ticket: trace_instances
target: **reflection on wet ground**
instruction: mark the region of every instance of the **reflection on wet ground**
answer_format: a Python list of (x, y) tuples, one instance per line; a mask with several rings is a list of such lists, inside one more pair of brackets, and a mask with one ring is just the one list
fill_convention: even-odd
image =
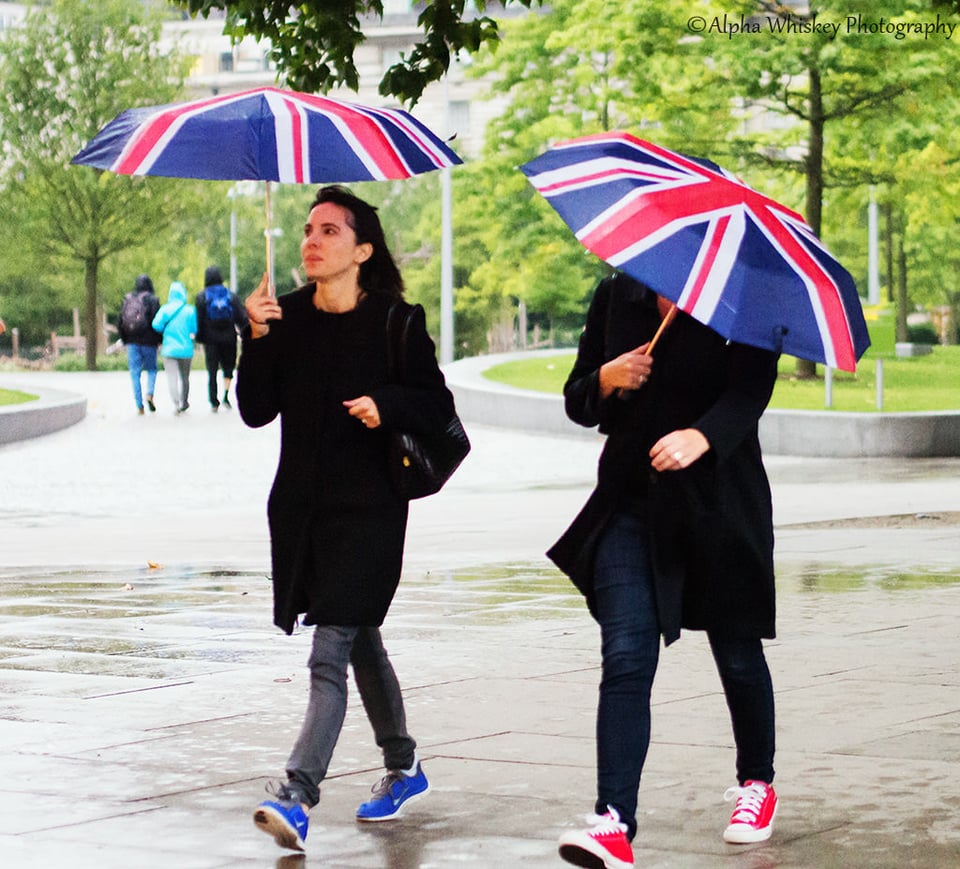
[[(592, 806), (594, 708), (599, 671), (597, 631), (576, 590), (549, 564), (518, 561), (459, 570), (406, 572), (383, 633), (405, 689), (409, 717), (434, 786), (433, 794), (397, 824), (358, 830), (352, 812), (379, 776), (379, 757), (358, 699), (352, 701), (320, 806), (313, 812), (307, 857), (283, 856), (249, 821), (267, 779), (280, 775), (305, 702), (308, 628), (289, 638), (269, 626), (270, 581), (261, 571), (182, 566), (139, 570), (5, 571), (0, 580), (0, 736), (7, 748), (0, 778), (0, 850), (18, 866), (70, 857), (71, 869), (126, 867), (318, 867), (421, 869), (440, 865), (556, 867), (555, 837)], [(957, 866), (960, 850), (954, 822), (960, 807), (959, 668), (953, 613), (960, 602), (960, 579), (947, 571), (787, 562), (779, 569), (780, 638), (767, 646), (778, 694), (778, 754), (784, 800), (774, 840), (760, 849), (732, 850), (718, 838), (725, 818), (721, 794), (730, 781), (733, 755), (724, 703), (703, 637), (691, 634), (664, 651), (654, 694), (655, 730), (641, 797), (641, 835), (635, 844), (638, 864), (698, 869), (846, 865), (908, 866), (920, 841), (926, 867)], [(43, 822), (31, 807), (37, 799), (56, 801), (54, 817)], [(881, 795), (895, 786), (901, 793), (892, 805)], [(900, 665), (891, 681), (890, 661)]]

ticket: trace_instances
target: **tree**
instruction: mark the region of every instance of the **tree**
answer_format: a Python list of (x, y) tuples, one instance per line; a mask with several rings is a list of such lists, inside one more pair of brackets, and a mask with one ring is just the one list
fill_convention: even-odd
[(584, 300), (604, 268), (592, 254), (587, 254), (558, 216), (516, 168), (544, 150), (552, 141), (618, 128), (639, 132), (669, 147), (705, 155), (715, 154), (733, 124), (730, 93), (704, 60), (702, 41), (688, 38), (689, 2), (628, 0), (614, 4), (600, 0), (555, 0), (542, 15), (531, 14), (504, 24), (501, 42), (495, 53), (483, 51), (473, 66), (473, 74), (492, 79), (491, 94), (508, 98), (506, 109), (487, 128), (484, 161), (458, 170), (454, 187), (458, 205), (456, 260), (469, 268), (457, 291), (458, 311), (468, 322), (512, 317), (520, 301), (549, 327), (582, 323)]
[[(362, 29), (365, 17), (384, 17), (383, 0), (312, 0), (268, 2), (264, 0), (175, 0), (176, 4), (191, 14), (207, 17), (215, 10), (226, 12), (225, 33), (238, 40), (246, 36), (270, 40), (270, 57), (291, 88), (308, 92), (326, 92), (338, 86), (345, 86), (356, 91), (360, 85), (353, 54), (364, 39)], [(499, 4), (473, 0), (468, 11), (467, 0), (431, 0), (422, 4), (417, 23), (424, 35), (410, 53), (387, 70), (380, 83), (380, 93), (410, 104), (417, 102), (427, 84), (440, 80), (459, 51), (476, 52), (482, 45), (494, 43), (499, 39), (497, 21), (483, 14), (488, 6), (513, 4), (528, 7), (541, 0), (504, 0)], [(471, 18), (472, 8), (479, 14)]]
[(86, 362), (90, 371), (96, 368), (98, 321), (98, 271), (103, 260), (119, 250), (148, 241), (152, 233), (174, 219), (185, 194), (167, 179), (132, 179), (69, 164), (70, 159), (111, 118), (127, 107), (172, 101), (180, 92), (187, 65), (173, 52), (159, 48), (160, 19), (138, 0), (55, 0), (52, 4), (30, 10), (21, 28), (9, 31), (0, 43), (0, 125), (3, 131), (3, 171), (7, 212), (16, 215), (13, 230), (28, 248), (38, 239), (51, 264), (82, 262), (84, 270), (84, 331), (87, 337)]
[[(895, 34), (850, 25), (851, 18), (871, 25), (883, 20), (893, 25), (915, 23), (931, 5), (921, 0), (827, 0), (806, 4), (805, 10), (772, 0), (723, 3), (729, 11), (752, 17), (757, 30), (734, 39), (723, 33), (712, 40), (713, 57), (747, 103), (745, 115), (757, 110), (781, 115), (785, 122), (763, 131), (751, 130), (740, 137), (740, 150), (748, 159), (800, 175), (805, 179), (805, 216), (816, 234), (822, 236), (824, 192), (828, 187), (870, 184), (876, 173), (875, 155), (861, 138), (859, 151), (845, 153), (829, 144), (832, 130), (875, 122), (886, 123), (905, 111), (904, 104), (922, 92), (932, 97), (941, 88), (950, 88), (951, 77), (944, 71), (939, 43), (920, 37), (898, 39)], [(798, 359), (798, 375), (814, 376), (815, 364)]]

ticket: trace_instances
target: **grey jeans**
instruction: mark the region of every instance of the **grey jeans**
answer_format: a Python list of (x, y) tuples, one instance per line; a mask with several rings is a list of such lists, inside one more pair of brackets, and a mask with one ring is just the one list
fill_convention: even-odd
[(341, 731), (347, 707), (347, 665), (352, 665), (356, 685), (375, 736), (376, 743), (383, 752), (386, 770), (409, 769), (414, 764), (416, 744), (407, 732), (405, 714), (399, 683), (382, 642), (379, 628), (368, 627), (317, 625), (314, 630), (312, 652), (308, 663), (311, 674), (309, 701), (301, 731), (287, 763), (288, 788), (310, 807), (319, 802), (319, 784), (325, 778), (333, 751)]
[(164, 357), (163, 362), (167, 378), (171, 400), (175, 409), (183, 409), (188, 405), (190, 383), (189, 378), (192, 362), (192, 358), (180, 358)]

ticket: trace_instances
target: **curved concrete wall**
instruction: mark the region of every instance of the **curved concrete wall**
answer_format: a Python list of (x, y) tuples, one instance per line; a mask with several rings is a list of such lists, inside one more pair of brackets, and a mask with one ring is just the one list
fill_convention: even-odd
[[(767, 454), (815, 457), (929, 457), (960, 456), (960, 412), (900, 413), (850, 413), (827, 411), (768, 410), (759, 423), (762, 448)], [(536, 432), (596, 437), (596, 429), (585, 429), (569, 421), (564, 413), (562, 397), (505, 386), (483, 378), (483, 371), (503, 362), (530, 357), (533, 352), (544, 355), (569, 355), (571, 349), (500, 354), (461, 360), (444, 367), (447, 382), (455, 396), (459, 413), (464, 421)]]
[(19, 404), (0, 406), (0, 444), (41, 436), (65, 428), (82, 420), (86, 416), (87, 401), (85, 397), (58, 390), (46, 389), (38, 389), (33, 386), (21, 387), (15, 384), (4, 382), (4, 387), (38, 395), (37, 400)]
[(776, 455), (831, 457), (937, 457), (960, 456), (960, 412), (890, 413), (869, 413), (768, 410), (760, 420), (760, 441), (765, 452)]

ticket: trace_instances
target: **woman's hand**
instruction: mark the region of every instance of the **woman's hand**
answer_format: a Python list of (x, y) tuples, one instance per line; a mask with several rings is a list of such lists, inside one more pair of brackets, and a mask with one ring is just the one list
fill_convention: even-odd
[(601, 397), (606, 398), (619, 389), (635, 390), (643, 386), (649, 377), (652, 369), (653, 357), (645, 354), (648, 344), (644, 344), (602, 365), (599, 371), (599, 378)]
[(710, 449), (710, 444), (704, 435), (697, 429), (690, 428), (671, 432), (664, 436), (654, 444), (649, 453), (651, 460), (652, 467), (659, 472), (671, 470), (675, 471), (689, 467)]
[(366, 427), (370, 429), (374, 429), (380, 426), (381, 422), (377, 406), (373, 399), (369, 396), (361, 396), (361, 397), (343, 402), (343, 406), (347, 409), (350, 415), (357, 419)]
[(254, 339), (262, 337), (269, 333), (268, 320), (278, 320), (282, 318), (282, 310), (277, 300), (271, 291), (268, 274), (264, 273), (259, 285), (246, 299), (245, 306), (250, 322), (251, 334)]

